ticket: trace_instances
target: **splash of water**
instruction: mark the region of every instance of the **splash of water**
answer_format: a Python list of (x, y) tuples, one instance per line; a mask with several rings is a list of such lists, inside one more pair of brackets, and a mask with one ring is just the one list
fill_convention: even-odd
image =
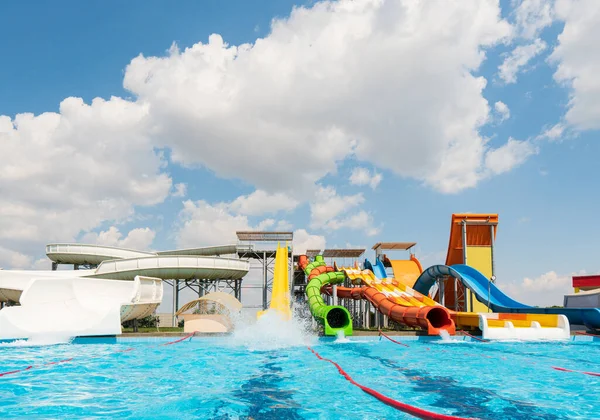
[(441, 341), (438, 341), (437, 344), (451, 344), (464, 343), (464, 341), (453, 338), (450, 335), (447, 330), (440, 330), (439, 335), (441, 337)]
[(338, 330), (336, 333), (336, 338), (335, 343), (349, 343), (350, 341), (345, 335), (344, 331), (342, 330)]
[(39, 334), (35, 334), (26, 339), (20, 339), (4, 343), (0, 343), (0, 347), (36, 347), (57, 345), (64, 344), (70, 344), (74, 338), (64, 334), (52, 333), (41, 333)]
[(244, 318), (236, 320), (235, 325), (235, 329), (230, 338), (230, 343), (235, 346), (242, 346), (251, 351), (259, 351), (281, 349), (285, 348), (309, 345), (315, 342), (316, 336), (307, 323), (302, 319), (295, 316), (288, 320), (283, 317), (277, 311), (269, 309), (258, 320), (250, 318)]

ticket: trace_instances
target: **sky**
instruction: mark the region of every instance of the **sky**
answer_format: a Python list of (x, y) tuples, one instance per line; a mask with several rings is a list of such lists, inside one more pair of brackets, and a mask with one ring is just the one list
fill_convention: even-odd
[(378, 241), (415, 241), (417, 255), (426, 266), (444, 262), (452, 212), (499, 213), (495, 260), (498, 287), (519, 300), (534, 305), (562, 304), (563, 294), (571, 292), (571, 275), (599, 272), (600, 228), (596, 220), (600, 203), (598, 166), (600, 115), (600, 48), (600, 2), (593, 0), (355, 0), (295, 2), (286, 0), (240, 1), (62, 1), (62, 8), (43, 2), (8, 0), (0, 2), (0, 268), (49, 269), (43, 245), (53, 242), (82, 242), (154, 250), (233, 243), (236, 229), (294, 230), (296, 253), (308, 248), (371, 246)]

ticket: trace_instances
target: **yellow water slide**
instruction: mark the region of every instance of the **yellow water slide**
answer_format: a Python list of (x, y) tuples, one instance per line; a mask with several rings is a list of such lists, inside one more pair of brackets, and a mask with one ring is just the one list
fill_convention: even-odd
[(269, 309), (257, 312), (257, 317), (260, 317), (268, 311), (275, 311), (285, 319), (291, 319), (290, 295), (289, 280), (289, 263), (288, 246), (282, 246), (278, 245), (276, 253), (274, 274), (271, 298)]

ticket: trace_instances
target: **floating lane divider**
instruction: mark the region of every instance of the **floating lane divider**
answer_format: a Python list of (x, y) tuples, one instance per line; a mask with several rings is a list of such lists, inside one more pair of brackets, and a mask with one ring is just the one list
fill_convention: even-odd
[(467, 332), (463, 330), (461, 331), (457, 331), (471, 338), (481, 342), (489, 342), (490, 340), (480, 338), (470, 334), (470, 333)]
[(380, 341), (382, 336), (394, 343), (405, 347), (409, 347), (409, 345), (395, 340), (390, 337), (384, 333), (380, 330), (379, 331)]
[(341, 366), (335, 362), (329, 359), (323, 357), (313, 349), (311, 347), (307, 347), (318, 359), (328, 362), (335, 366), (340, 374), (347, 380), (354, 385), (359, 388), (364, 392), (374, 397), (389, 406), (421, 419), (432, 420), (466, 420), (466, 418), (454, 416), (435, 413), (397, 401), (382, 394), (377, 391), (362, 385), (353, 380), (351, 376), (343, 370)]
[(552, 366), (552, 369), (554, 369), (558, 371), (574, 373), (578, 373), (587, 375), (600, 377), (600, 373), (595, 372), (581, 371), (577, 370), (573, 370), (565, 368), (560, 367)]
[[(50, 362), (38, 365), (30, 365), (24, 368), (11, 371), (4, 372), (0, 372), (0, 377), (7, 376), (35, 369), (42, 368), (48, 366), (60, 364), (70, 362), (74, 360), (74, 358), (69, 358), (61, 360), (58, 361)], [(160, 344), (159, 346), (163, 346), (175, 344), (183, 341), (189, 338), (190, 340), (197, 333), (194, 332), (176, 340), (165, 343)], [(131, 347), (125, 349), (116, 351), (110, 354), (129, 352), (135, 350), (135, 348)], [(103, 355), (101, 356), (92, 357), (92, 359), (97, 358), (104, 357), (108, 355)], [(150, 346), (153, 347), (159, 347), (157, 346)]]

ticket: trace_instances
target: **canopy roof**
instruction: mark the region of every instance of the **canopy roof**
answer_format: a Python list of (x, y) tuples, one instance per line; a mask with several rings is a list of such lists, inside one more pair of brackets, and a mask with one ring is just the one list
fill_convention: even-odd
[(408, 250), (417, 244), (413, 242), (380, 242), (376, 244), (371, 248), (374, 250), (380, 249), (381, 250)]
[(180, 315), (189, 310), (195, 307), (196, 305), (204, 303), (216, 303), (221, 305), (227, 309), (231, 312), (239, 312), (242, 308), (242, 303), (238, 300), (232, 295), (227, 293), (221, 292), (214, 292), (208, 294), (204, 296), (193, 300), (189, 302), (184, 305), (177, 311), (176, 315)]
[(328, 258), (359, 258), (365, 251), (365, 249), (353, 249), (347, 248), (349, 249), (324, 249), (322, 256)]

